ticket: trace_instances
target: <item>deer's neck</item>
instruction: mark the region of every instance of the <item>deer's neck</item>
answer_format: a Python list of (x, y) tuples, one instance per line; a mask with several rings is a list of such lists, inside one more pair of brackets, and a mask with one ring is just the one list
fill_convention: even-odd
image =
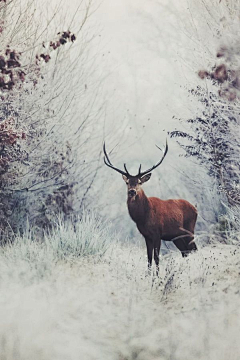
[(141, 190), (133, 201), (133, 199), (128, 199), (127, 201), (128, 209), (130, 216), (134, 222), (142, 224), (145, 222), (148, 216), (149, 210), (150, 212), (150, 207), (148, 198), (145, 194), (143, 190)]

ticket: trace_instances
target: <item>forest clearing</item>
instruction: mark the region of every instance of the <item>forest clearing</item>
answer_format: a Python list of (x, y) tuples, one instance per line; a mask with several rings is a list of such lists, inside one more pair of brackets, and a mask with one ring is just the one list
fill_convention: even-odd
[(102, 0), (73, 0), (69, 3), (55, 0), (0, 0), (0, 294), (0, 360), (240, 360), (240, 148), (239, 144), (240, 124), (240, 0)]

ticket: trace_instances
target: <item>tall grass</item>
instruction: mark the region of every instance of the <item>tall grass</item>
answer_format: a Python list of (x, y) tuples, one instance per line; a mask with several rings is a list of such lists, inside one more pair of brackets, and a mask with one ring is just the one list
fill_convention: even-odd
[(11, 268), (16, 274), (21, 270), (22, 274), (24, 273), (28, 280), (30, 276), (35, 280), (45, 277), (51, 274), (55, 266), (60, 262), (69, 264), (77, 261), (81, 258), (92, 257), (95, 262), (99, 261), (104, 255), (111, 243), (111, 232), (108, 223), (103, 221), (92, 213), (85, 212), (82, 217), (73, 222), (69, 221), (65, 222), (60, 217), (56, 220), (54, 230), (46, 232), (43, 238), (38, 238), (37, 231), (35, 233), (34, 229), (27, 228), (23, 235), (16, 235), (13, 242), (4, 247), (0, 248), (0, 274), (7, 274), (2, 268)]
[(16, 238), (15, 242), (0, 249), (0, 360), (140, 360), (238, 360), (240, 356), (240, 345), (238, 340), (240, 327), (240, 304), (239, 281), (240, 247), (236, 245), (211, 244), (202, 248), (199, 244), (199, 251), (186, 259), (182, 258), (180, 253), (174, 251), (160, 258), (160, 277), (146, 276), (147, 266), (146, 249), (130, 243), (118, 242), (108, 225), (92, 214), (86, 213), (76, 224), (64, 223), (60, 218), (56, 222), (56, 229), (46, 234), (44, 239), (39, 240), (33, 230), (27, 228), (24, 235)]
[(110, 231), (108, 223), (102, 220), (91, 213), (87, 212), (84, 212), (81, 218), (77, 219), (74, 223), (70, 222), (64, 222), (59, 217), (53, 232), (45, 234), (44, 241), (46, 245), (46, 249), (54, 254), (55, 258), (62, 261), (64, 259), (70, 261), (79, 257), (91, 256), (102, 257), (105, 253), (109, 245), (109, 235)]

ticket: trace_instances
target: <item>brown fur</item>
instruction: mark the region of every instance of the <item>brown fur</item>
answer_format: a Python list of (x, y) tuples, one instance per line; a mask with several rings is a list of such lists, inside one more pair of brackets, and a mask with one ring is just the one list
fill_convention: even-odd
[[(148, 257), (148, 264), (151, 268), (152, 260), (152, 255), (154, 250), (154, 260), (155, 260), (158, 273), (159, 255), (161, 240), (173, 241), (182, 254), (182, 256), (186, 256), (192, 251), (197, 250), (196, 244), (194, 242), (194, 229), (197, 218), (197, 209), (187, 201), (182, 199), (171, 200), (164, 200), (154, 197), (147, 197), (139, 185), (135, 197), (128, 197), (127, 203), (130, 216), (136, 224), (139, 231), (144, 237), (146, 242)], [(133, 185), (128, 184), (128, 188), (133, 190)]]
[(144, 237), (146, 242), (148, 258), (148, 265), (151, 269), (153, 251), (158, 275), (159, 259), (159, 255), (161, 243), (161, 239), (168, 241), (173, 241), (176, 246), (181, 252), (182, 256), (186, 256), (192, 251), (196, 251), (197, 249), (194, 239), (194, 230), (197, 217), (197, 211), (195, 207), (185, 200), (180, 199), (174, 200), (164, 200), (154, 197), (148, 198), (140, 186), (151, 178), (151, 171), (157, 168), (163, 161), (168, 151), (168, 145), (166, 140), (166, 146), (162, 157), (158, 163), (142, 173), (140, 164), (137, 176), (130, 175), (125, 164), (124, 165), (125, 172), (113, 166), (106, 151), (105, 142), (103, 146), (104, 158), (104, 162), (107, 166), (121, 174), (128, 187), (128, 198), (127, 203), (130, 216), (136, 224), (139, 231)]

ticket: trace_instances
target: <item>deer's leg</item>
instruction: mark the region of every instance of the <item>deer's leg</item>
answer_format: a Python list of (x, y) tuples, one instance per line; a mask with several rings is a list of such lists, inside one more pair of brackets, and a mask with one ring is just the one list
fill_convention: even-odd
[(184, 224), (184, 230), (186, 230), (186, 233), (187, 231), (189, 235), (186, 239), (186, 241), (189, 252), (193, 251), (197, 251), (197, 247), (195, 242), (194, 239), (194, 231), (197, 218), (197, 214), (196, 213), (196, 218), (191, 221)]
[(189, 238), (189, 236), (186, 240), (188, 251), (189, 253), (193, 251), (197, 251), (197, 247), (195, 242), (194, 241), (194, 236), (191, 237), (193, 238)]
[(187, 255), (188, 250), (187, 248), (187, 244), (185, 242), (185, 238), (181, 238), (181, 239), (174, 240), (173, 242), (177, 248), (181, 251), (183, 257), (186, 257)]
[(148, 269), (150, 273), (151, 270), (152, 263), (153, 247), (153, 241), (151, 239), (147, 238), (145, 238), (147, 248), (148, 264)]
[(191, 218), (193, 219), (184, 222), (183, 227), (184, 228), (180, 228), (181, 232), (186, 235), (184, 239), (185, 244), (186, 248), (184, 257), (185, 256), (187, 256), (190, 252), (197, 251), (197, 247), (195, 242), (194, 239), (194, 234), (195, 226), (197, 218), (197, 212), (194, 217)]
[(179, 232), (179, 234), (173, 241), (175, 245), (181, 252), (183, 257), (185, 257), (189, 255), (192, 251), (197, 251), (197, 247), (194, 241), (194, 234), (190, 231), (188, 229), (184, 229), (182, 228)]
[(159, 273), (159, 256), (161, 244), (161, 239), (159, 239), (154, 242), (154, 259), (156, 266), (156, 274), (158, 277)]

